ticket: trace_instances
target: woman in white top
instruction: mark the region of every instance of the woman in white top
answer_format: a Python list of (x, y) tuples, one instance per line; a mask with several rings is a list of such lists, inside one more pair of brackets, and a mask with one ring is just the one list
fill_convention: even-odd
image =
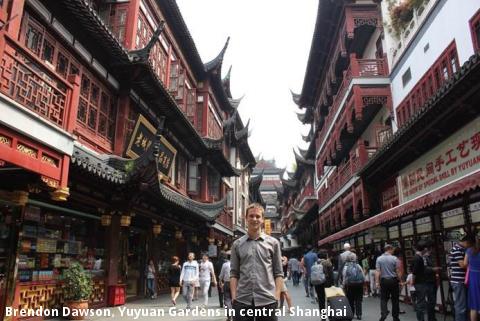
[(207, 254), (203, 254), (202, 261), (200, 264), (199, 271), (199, 277), (201, 292), (204, 298), (204, 303), (203, 308), (206, 308), (208, 305), (208, 292), (210, 284), (213, 279), (212, 285), (216, 287), (216, 279), (212, 262), (210, 262)]
[(183, 264), (180, 277), (180, 284), (183, 289), (183, 295), (187, 302), (187, 309), (190, 309), (193, 297), (194, 288), (197, 281), (198, 283), (199, 275), (199, 265), (194, 259), (195, 255), (191, 251), (188, 255), (188, 260)]

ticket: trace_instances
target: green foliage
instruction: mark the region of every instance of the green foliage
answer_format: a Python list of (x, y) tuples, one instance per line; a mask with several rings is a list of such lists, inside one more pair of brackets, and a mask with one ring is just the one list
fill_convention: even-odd
[(413, 17), (414, 10), (418, 9), (424, 4), (426, 0), (402, 0), (399, 4), (395, 5), (393, 1), (389, 1), (388, 4), (391, 22), (391, 26), (394, 31), (396, 36), (399, 36), (402, 31), (406, 29)]
[(83, 268), (78, 262), (72, 262), (69, 267), (63, 271), (63, 279), (65, 287), (65, 299), (69, 301), (73, 301), (88, 300), (92, 294), (93, 288), (91, 277)]

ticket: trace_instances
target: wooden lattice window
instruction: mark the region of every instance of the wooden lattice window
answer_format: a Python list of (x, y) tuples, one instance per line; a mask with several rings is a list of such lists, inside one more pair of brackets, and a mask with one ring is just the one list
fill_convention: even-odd
[(187, 116), (191, 123), (195, 125), (195, 116), (196, 96), (196, 91), (193, 87), (192, 89), (188, 89), (186, 102), (186, 106)]
[(97, 80), (84, 71), (81, 77), (80, 96), (77, 117), (78, 122), (83, 125), (91, 131), (112, 142), (114, 136), (116, 109), (116, 103), (113, 94)]
[[(160, 40), (157, 40), (153, 48), (152, 49), (149, 57), (149, 61), (156, 76), (165, 84), (167, 80), (168, 54), (165, 50)], [(137, 23), (137, 28), (136, 45), (135, 43), (137, 49), (143, 48), (150, 40), (153, 35), (154, 31), (143, 13), (141, 13), (138, 18)], [(168, 45), (165, 40), (163, 41)]]
[(22, 30), (20, 37), (20, 41), (24, 44), (27, 49), (48, 66), (50, 70), (54, 70), (60, 77), (66, 80), (67, 76), (71, 74), (80, 74), (80, 65), (58, 41), (56, 41), (54, 36), (47, 32), (47, 30), (36, 20), (29, 14), (26, 13), (25, 14)]

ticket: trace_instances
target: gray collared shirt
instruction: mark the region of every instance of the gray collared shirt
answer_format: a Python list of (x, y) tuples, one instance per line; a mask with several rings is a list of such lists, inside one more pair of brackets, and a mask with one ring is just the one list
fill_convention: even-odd
[(230, 277), (238, 279), (237, 294), (236, 300), (241, 303), (247, 305), (252, 305), (252, 299), (255, 306), (261, 307), (276, 302), (275, 295), (275, 277), (283, 277), (281, 257), (281, 250), (279, 241), (272, 237), (262, 233), (257, 240), (252, 240), (246, 235), (235, 241), (232, 246), (231, 253), (231, 266)]

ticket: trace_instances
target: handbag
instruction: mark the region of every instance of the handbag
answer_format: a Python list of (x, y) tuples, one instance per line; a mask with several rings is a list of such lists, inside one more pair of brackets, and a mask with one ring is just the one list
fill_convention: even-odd
[(469, 282), (470, 268), (468, 265), (467, 268), (465, 278), (465, 285), (468, 286)]

